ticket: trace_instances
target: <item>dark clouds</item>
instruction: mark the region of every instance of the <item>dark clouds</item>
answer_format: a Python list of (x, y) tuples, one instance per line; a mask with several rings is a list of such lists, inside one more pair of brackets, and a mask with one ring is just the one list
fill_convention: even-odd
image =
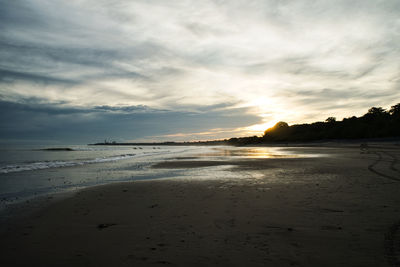
[(72, 85), (77, 84), (77, 81), (59, 78), (43, 75), (37, 74), (33, 74), (26, 72), (13, 71), (0, 69), (0, 82), (5, 83), (12, 83), (18, 81), (26, 81), (34, 83), (47, 84), (51, 84)]
[[(99, 106), (91, 108), (65, 107), (63, 103), (41, 104), (42, 100), (38, 99), (32, 99), (23, 104), (3, 101), (0, 102), (0, 141), (5, 142), (20, 140), (35, 140), (35, 142), (54, 142), (85, 143), (101, 141), (106, 138), (120, 141), (133, 140), (171, 140), (171, 138), (162, 136), (178, 133), (200, 132), (215, 128), (236, 128), (241, 126), (241, 120), (254, 124), (260, 122), (260, 118), (253, 115), (246, 115), (246, 109), (236, 109), (222, 110), (218, 107), (202, 108), (202, 112), (177, 112), (165, 110), (157, 110), (144, 106), (133, 106), (121, 107)], [(191, 140), (190, 136), (179, 139)]]

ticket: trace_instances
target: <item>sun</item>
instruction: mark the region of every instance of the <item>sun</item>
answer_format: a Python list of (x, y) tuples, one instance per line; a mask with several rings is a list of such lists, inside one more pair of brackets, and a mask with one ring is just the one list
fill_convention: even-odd
[(275, 125), (277, 121), (273, 120), (263, 123), (259, 124), (257, 124), (246, 127), (246, 130), (247, 132), (253, 134), (251, 135), (256, 135), (263, 134), (265, 130), (274, 126)]

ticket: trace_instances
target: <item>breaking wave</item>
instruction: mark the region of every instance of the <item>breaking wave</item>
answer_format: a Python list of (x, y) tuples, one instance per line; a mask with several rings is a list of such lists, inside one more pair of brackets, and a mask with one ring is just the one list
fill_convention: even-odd
[(125, 154), (121, 155), (99, 158), (85, 160), (79, 161), (45, 161), (29, 163), (25, 164), (13, 165), (9, 165), (0, 167), (0, 173), (6, 173), (26, 171), (46, 169), (53, 168), (68, 167), (84, 165), (89, 164), (109, 162), (121, 160), (126, 159), (132, 158), (137, 154)]

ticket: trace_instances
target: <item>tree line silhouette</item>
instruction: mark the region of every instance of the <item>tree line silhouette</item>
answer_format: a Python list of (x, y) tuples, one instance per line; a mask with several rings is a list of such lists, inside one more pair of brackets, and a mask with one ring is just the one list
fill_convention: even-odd
[(232, 138), (225, 141), (231, 145), (239, 145), (256, 144), (280, 142), (305, 142), (332, 139), (356, 139), (373, 138), (400, 137), (400, 103), (386, 110), (381, 107), (373, 107), (369, 109), (367, 113), (360, 117), (353, 116), (348, 118), (345, 118), (341, 121), (337, 121), (335, 117), (329, 117), (323, 122), (316, 122), (309, 124), (297, 124), (290, 126), (285, 122), (278, 122), (274, 127), (267, 129), (262, 137), (252, 136), (253, 137)]
[(297, 124), (290, 126), (285, 121), (278, 122), (274, 127), (267, 129), (261, 137), (256, 136), (235, 138), (220, 140), (197, 141), (185, 142), (164, 142), (142, 143), (121, 143), (104, 141), (104, 143), (96, 143), (91, 145), (143, 145), (147, 146), (152, 145), (171, 145), (175, 146), (194, 145), (231, 145), (238, 146), (258, 144), (297, 142), (306, 142), (324, 140), (353, 139), (384, 138), (392, 137), (396, 138), (400, 138), (400, 103), (399, 103), (386, 110), (381, 107), (373, 107), (369, 109), (367, 113), (360, 117), (353, 116), (348, 118), (345, 118), (341, 121), (337, 121), (335, 117), (329, 117), (323, 122), (316, 122), (309, 124)]

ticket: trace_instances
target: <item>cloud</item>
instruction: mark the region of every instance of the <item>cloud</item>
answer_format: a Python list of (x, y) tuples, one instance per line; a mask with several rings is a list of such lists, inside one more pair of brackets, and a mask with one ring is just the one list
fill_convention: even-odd
[[(356, 115), (356, 116), (360, 116), (366, 113), (369, 108), (373, 106), (388, 108), (396, 103), (394, 99), (400, 99), (400, 91), (397, 89), (379, 91), (370, 86), (366, 88), (352, 88), (344, 90), (340, 90), (328, 88), (317, 90), (288, 90), (277, 95), (282, 101), (289, 102), (292, 106), (293, 113), (291, 113), (283, 119), (295, 124), (298, 119), (295, 114), (297, 110), (307, 110), (309, 119), (307, 122), (311, 122), (317, 120), (322, 120), (330, 116), (334, 116), (340, 119)], [(349, 110), (350, 105), (354, 110)], [(357, 109), (357, 113), (353, 111)]]
[[(120, 141), (133, 140), (148, 140), (153, 136), (157, 136), (159, 140), (170, 140), (176, 132), (189, 133), (193, 131), (204, 132), (218, 127), (234, 129), (240, 127), (243, 121), (247, 123), (256, 123), (260, 121), (259, 117), (247, 113), (245, 108), (235, 109), (217, 109), (211, 106), (208, 111), (204, 106), (201, 112), (183, 112), (153, 109), (145, 106), (124, 106), (120, 107), (98, 106), (91, 108), (71, 107), (65, 103), (51, 103), (43, 104), (43, 99), (27, 99), (24, 104), (6, 101), (0, 101), (0, 123), (1, 127), (0, 140), (5, 141), (15, 139), (25, 140), (31, 138), (37, 142), (60, 141), (72, 143), (95, 142), (110, 138)], [(182, 140), (193, 140), (197, 136), (185, 134)], [(216, 138), (220, 132), (207, 134), (211, 138)]]
[[(387, 106), (391, 100), (399, 96), (398, 76), (400, 63), (393, 59), (400, 58), (400, 26), (398, 18), (400, 14), (400, 2), (396, 0), (317, 1), (245, 0), (165, 1), (158, 0), (112, 1), (98, 1), (0, 0), (0, 92), (2, 100), (21, 103), (27, 99), (42, 99), (44, 104), (59, 103), (72, 109), (84, 107), (92, 111), (117, 114), (138, 112), (127, 107), (138, 107), (143, 114), (154, 114), (150, 110), (168, 110), (167, 114), (209, 114), (242, 108), (254, 118), (263, 118), (265, 124), (270, 120), (285, 120), (297, 123), (323, 119), (328, 114), (336, 117), (363, 113), (367, 105)], [(235, 122), (240, 128), (252, 125), (239, 114)], [(208, 132), (204, 129), (184, 132)], [(214, 128), (220, 127), (197, 121)]]
[(12, 83), (16, 81), (29, 81), (35, 83), (52, 84), (73, 85), (77, 82), (70, 80), (43, 75), (37, 74), (33, 74), (25, 72), (12, 71), (0, 69), (0, 82), (5, 83)]

